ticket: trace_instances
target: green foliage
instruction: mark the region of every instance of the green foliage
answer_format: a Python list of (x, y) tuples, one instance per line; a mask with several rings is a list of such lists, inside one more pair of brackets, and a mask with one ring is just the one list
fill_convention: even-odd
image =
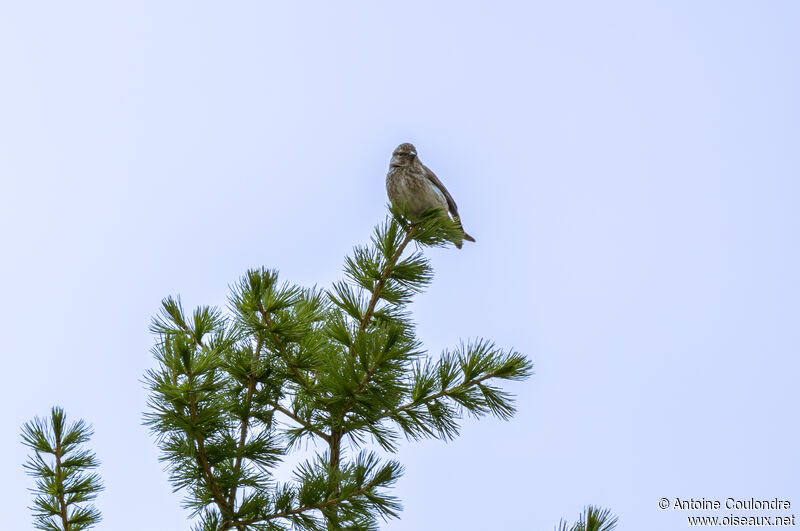
[[(277, 272), (265, 269), (248, 271), (232, 288), (228, 312), (204, 306), (187, 315), (178, 298), (167, 297), (150, 328), (157, 338), (154, 354), (158, 365), (144, 376), (151, 393), (145, 422), (156, 436), (174, 488), (186, 492), (185, 504), (196, 518), (196, 530), (377, 529), (379, 519), (396, 518), (401, 504), (387, 492), (403, 472), (398, 462), (381, 458), (364, 448), (372, 443), (392, 453), (401, 438), (454, 438), (464, 415), (510, 418), (514, 411), (513, 398), (496, 384), (502, 380), (523, 380), (531, 374), (531, 363), (518, 352), (506, 352), (481, 339), (463, 344), (435, 360), (428, 356), (416, 334), (406, 305), (432, 281), (432, 268), (421, 250), (458, 241), (464, 235), (455, 223), (433, 210), (412, 223), (395, 210), (376, 230), (369, 245), (356, 247), (344, 263), (345, 278), (324, 292), (279, 282)], [(279, 483), (272, 473), (285, 455), (306, 449), (313, 457), (296, 467), (292, 480)], [(417, 249), (403, 256), (413, 241)]]
[(583, 514), (580, 515), (579, 521), (570, 526), (562, 520), (556, 528), (556, 531), (613, 531), (617, 526), (618, 518), (612, 514), (609, 509), (602, 509), (592, 506), (587, 506)]
[(102, 520), (100, 513), (91, 503), (103, 488), (99, 475), (90, 471), (100, 465), (93, 453), (81, 447), (92, 435), (92, 428), (81, 419), (68, 425), (63, 409), (53, 406), (49, 420), (36, 418), (22, 426), (22, 442), (34, 452), (23, 466), (30, 475), (35, 478), (34, 503), (31, 509), (34, 513), (35, 528), (50, 531), (78, 531), (92, 527)]

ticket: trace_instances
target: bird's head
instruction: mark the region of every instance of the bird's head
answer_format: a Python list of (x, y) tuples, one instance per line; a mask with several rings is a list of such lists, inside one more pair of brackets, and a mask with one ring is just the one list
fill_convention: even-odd
[(402, 143), (394, 151), (392, 155), (391, 165), (396, 166), (404, 166), (412, 164), (417, 155), (417, 150), (411, 143)]

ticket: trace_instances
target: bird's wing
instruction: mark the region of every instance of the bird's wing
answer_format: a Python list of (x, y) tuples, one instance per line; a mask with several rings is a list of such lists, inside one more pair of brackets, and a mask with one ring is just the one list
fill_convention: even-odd
[(426, 176), (432, 184), (433, 184), (440, 190), (447, 200), (449, 212), (455, 217), (458, 217), (457, 205), (452, 197), (447, 190), (443, 184), (432, 171), (428, 167), (423, 164), (422, 166), (425, 171)]

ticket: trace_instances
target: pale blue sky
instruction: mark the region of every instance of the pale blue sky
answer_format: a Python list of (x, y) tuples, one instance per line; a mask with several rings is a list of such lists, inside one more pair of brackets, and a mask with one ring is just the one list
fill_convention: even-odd
[(800, 512), (798, 429), (800, 329), (800, 213), (800, 3), (724, 1), (652, 2), (99, 2), (1, 2), (0, 7), (0, 285), (4, 384), (0, 389), (4, 529), (31, 529), (19, 426), (55, 403), (96, 426), (93, 443), (107, 488), (98, 501), (108, 531), (187, 529), (180, 494), (172, 494), (152, 439), (140, 423), (146, 397), (140, 377), (152, 365), (148, 321), (166, 294), (181, 294), (186, 305), (226, 303), (227, 289), (249, 267), (276, 267), (286, 281), (326, 286), (339, 277), (344, 255), (385, 216), (384, 176), (395, 145), (410, 140), (449, 188), (476, 243), (429, 253), (438, 276), (413, 307), (422, 338), (433, 354), (477, 335), (526, 353), (536, 365), (533, 379), (506, 387), (518, 396), (519, 413), (511, 422), (466, 420), (460, 439), (405, 444), (398, 454), (407, 471), (395, 490), (406, 508), (386, 529), (547, 530), (588, 503), (609, 507), (620, 516), (619, 531), (685, 529), (685, 514), (657, 508), (659, 497), (788, 498)]

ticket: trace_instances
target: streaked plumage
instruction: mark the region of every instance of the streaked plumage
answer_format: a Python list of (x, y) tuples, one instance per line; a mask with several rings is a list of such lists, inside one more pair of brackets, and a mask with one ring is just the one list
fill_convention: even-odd
[[(409, 217), (416, 217), (426, 210), (436, 208), (441, 208), (450, 215), (460, 226), (465, 240), (475, 242), (474, 238), (463, 231), (455, 201), (442, 183), (431, 170), (421, 163), (418, 157), (416, 148), (411, 143), (403, 143), (397, 147), (393, 153), (386, 181), (387, 193), (392, 204), (396, 207), (406, 206)], [(456, 245), (460, 250), (462, 242), (457, 242)]]

